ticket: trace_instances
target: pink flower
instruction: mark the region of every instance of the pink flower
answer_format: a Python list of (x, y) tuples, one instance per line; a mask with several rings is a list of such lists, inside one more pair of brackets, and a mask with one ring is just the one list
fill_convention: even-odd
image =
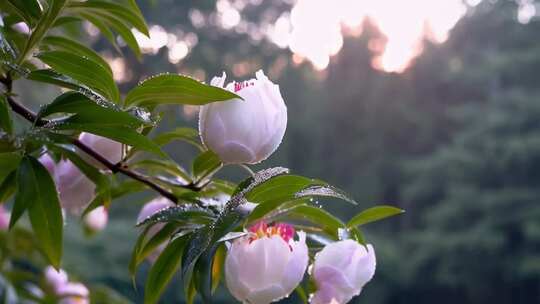
[[(39, 161), (45, 166), (54, 179), (62, 207), (67, 211), (73, 214), (78, 215), (89, 203), (94, 198), (95, 192), (95, 184), (81, 172), (78, 167), (68, 160), (62, 160), (57, 163), (46, 153), (40, 157)], [(122, 144), (109, 139), (88, 133), (81, 133), (79, 139), (84, 143), (113, 163), (120, 162), (122, 155)], [(99, 168), (104, 169), (102, 165), (95, 160), (84, 153), (80, 153), (82, 157), (91, 164)]]
[(63, 270), (61, 269), (58, 271), (51, 266), (49, 266), (45, 269), (44, 273), (46, 282), (55, 294), (58, 294), (61, 288), (68, 283), (68, 277), (67, 273)]
[(251, 235), (235, 240), (232, 244), (227, 255), (225, 263), (225, 274), (227, 286), (232, 295), (238, 300), (244, 303), (259, 304), (266, 304), (287, 297), (301, 281), (305, 273), (308, 261), (308, 250), (305, 240), (305, 232), (297, 232), (299, 241), (293, 239), (295, 232), (292, 226), (285, 224), (277, 224), (270, 227), (264, 223), (260, 223), (249, 229)]
[(273, 83), (265, 76), (263, 71), (259, 70), (256, 74), (256, 78), (243, 82), (231, 82), (225, 86), (225, 73), (220, 77), (213, 77), (211, 85), (224, 88), (235, 93), (245, 100), (233, 99), (224, 102), (212, 103), (201, 107), (199, 118), (199, 129), (203, 143), (218, 155), (224, 163), (247, 163), (251, 164), (258, 163), (266, 159), (275, 151), (282, 141), (287, 126), (287, 109), (280, 92), (279, 86)]
[[(115, 164), (122, 160), (122, 154), (123, 145), (120, 143), (107, 138), (92, 134), (84, 132), (80, 134), (79, 139), (80, 141), (89, 146), (112, 163)], [(107, 169), (103, 165), (94, 159), (84, 153), (81, 153), (81, 156), (88, 162), (96, 167), (103, 169)]]
[(46, 153), (39, 158), (39, 160), (47, 169), (54, 180), (59, 196), (60, 201), (63, 208), (73, 214), (79, 214), (94, 197), (95, 187), (92, 181), (87, 178), (70, 160), (62, 160), (57, 163)]
[(317, 286), (317, 291), (310, 298), (310, 303), (315, 304), (343, 304), (349, 302), (354, 296), (359, 295), (362, 289), (372, 278), (375, 272), (376, 264), (376, 259), (374, 250), (371, 245), (367, 245), (367, 251), (364, 246), (353, 240), (345, 240), (329, 244), (315, 256), (315, 260), (311, 268), (311, 272)]
[[(174, 206), (174, 203), (167, 199), (162, 197), (159, 197), (145, 204), (139, 213), (137, 220), (137, 222), (140, 222), (152, 215), (158, 211), (171, 206)], [(162, 244), (157, 248), (148, 256), (148, 260), (153, 263), (157, 259), (159, 255), (164, 249), (166, 246), (166, 244)], [(147, 234), (149, 237), (153, 236), (162, 229), (165, 224), (161, 223), (155, 225), (151, 227)]]
[(87, 287), (83, 284), (69, 281), (67, 273), (63, 270), (56, 271), (52, 266), (48, 266), (45, 270), (45, 279), (47, 284), (51, 289), (51, 290), (60, 300), (59, 304), (86, 304), (90, 303), (89, 298), (89, 291)]
[(0, 204), (0, 230), (6, 230), (9, 228), (10, 216), (9, 212), (2, 206)]
[(54, 178), (59, 195), (62, 207), (72, 214), (79, 214), (90, 202), (94, 198), (95, 192), (95, 184), (90, 180), (69, 160), (62, 160), (56, 165), (55, 170)]
[(102, 230), (106, 227), (108, 220), (108, 211), (104, 206), (100, 206), (90, 212), (85, 216), (83, 221), (85, 226), (88, 230), (93, 233), (98, 232)]
[(88, 288), (84, 285), (80, 283), (74, 283), (70, 282), (69, 284), (63, 285), (59, 292), (59, 296), (61, 297), (59, 304), (90, 304), (89, 296), (89, 292)]

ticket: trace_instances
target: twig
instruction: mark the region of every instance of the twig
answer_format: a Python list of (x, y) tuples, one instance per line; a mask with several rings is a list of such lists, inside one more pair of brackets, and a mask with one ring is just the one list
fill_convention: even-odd
[[(176, 204), (178, 203), (178, 198), (171, 192), (150, 180), (149, 177), (141, 173), (129, 169), (125, 164), (121, 163), (115, 164), (111, 162), (96, 151), (76, 138), (72, 138), (71, 143), (102, 164), (107, 168), (114, 173), (119, 172), (148, 186)], [(11, 96), (7, 95), (7, 100), (12, 110), (36, 126), (44, 126), (48, 124), (48, 121), (44, 119), (38, 119), (36, 114), (31, 110), (14, 100)], [(12, 84), (12, 80), (9, 77), (5, 78), (0, 78), (0, 82), (4, 84), (9, 93), (11, 92)], [(194, 191), (200, 191), (202, 187), (198, 187), (192, 184), (189, 184), (182, 187)]]

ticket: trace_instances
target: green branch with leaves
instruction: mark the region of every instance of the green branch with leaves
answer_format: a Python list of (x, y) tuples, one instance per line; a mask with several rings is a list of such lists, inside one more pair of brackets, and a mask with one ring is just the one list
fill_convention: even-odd
[[(402, 213), (400, 209), (388, 206), (378, 206), (360, 212), (347, 223), (320, 207), (315, 200), (329, 198), (357, 205), (345, 192), (320, 180), (291, 174), (288, 169), (279, 167), (253, 172), (247, 165), (261, 162), (276, 150), (284, 136), (287, 120), (287, 110), (278, 88), (260, 70), (253, 80), (225, 84), (225, 74), (212, 80), (210, 85), (184, 75), (165, 74), (149, 77), (123, 95), (114, 81), (112, 69), (99, 53), (65, 35), (65, 27), (84, 22), (93, 24), (116, 50), (119, 36), (139, 59), (142, 55), (132, 30), (148, 35), (147, 25), (135, 1), (6, 0), (0, 4), (0, 80), (2, 87), (0, 98), (0, 205), (0, 229), (2, 215), (9, 209), (9, 229), (4, 238), (20, 238), (23, 215), (27, 214), (36, 250), (43, 257), (36, 267), (50, 265), (59, 270), (61, 266), (63, 253), (64, 217), (68, 214), (80, 216), (89, 227), (99, 231), (107, 221), (109, 205), (121, 197), (151, 189), (158, 195), (142, 209), (138, 224), (141, 232), (132, 254), (129, 269), (134, 280), (139, 266), (148, 259), (153, 264), (147, 277), (144, 295), (144, 303), (156, 303), (175, 273), (181, 273), (186, 299), (191, 304), (198, 293), (206, 304), (221, 282), (225, 282), (233, 297), (245, 303), (269, 303), (280, 299), (295, 291), (307, 302), (324, 303), (330, 289), (320, 274), (324, 269), (323, 260), (329, 263), (345, 257), (332, 257), (335, 246), (340, 252), (362, 257), (363, 264), (349, 266), (360, 267), (369, 274), (360, 281), (351, 279), (353, 288), (342, 294), (329, 294), (338, 303), (347, 303), (370, 280), (375, 270), (374, 248), (366, 242), (359, 226)], [(54, 270), (47, 270), (45, 283), (40, 284), (44, 299), (28, 293), (26, 281), (39, 282), (44, 280), (12, 275), (19, 270), (11, 261), (16, 251), (7, 243), (0, 253), (0, 295), (8, 287), (13, 297), (28, 298), (37, 302), (65, 297), (87, 299), (93, 297), (62, 275), (63, 284), (75, 288), (72, 295), (51, 287), (50, 282), (58, 279)], [(156, 131), (159, 121), (158, 110), (163, 106), (201, 106), (199, 129), (182, 128), (160, 133)], [(61, 88), (63, 93), (34, 112), (17, 95), (13, 84), (20, 80), (43, 83)], [(162, 150), (162, 146), (178, 140), (194, 146), (201, 152), (193, 159), (191, 171), (186, 169)], [(225, 166), (239, 166), (251, 172), (245, 180), (239, 183), (216, 178), (216, 174)], [(311, 279), (303, 279), (309, 262), (314, 270)], [(253, 256), (265, 256), (273, 261), (251, 262)], [(265, 265), (284, 265), (278, 274)], [(13, 122), (15, 114), (26, 120), (26, 124)], [(260, 278), (254, 278), (250, 271), (256, 272)], [(246, 260), (244, 265), (237, 260), (242, 257)], [(31, 274), (38, 277), (43, 275), (38, 271)], [(274, 291), (268, 286), (281, 286)], [(28, 30), (19, 29), (22, 23)]]

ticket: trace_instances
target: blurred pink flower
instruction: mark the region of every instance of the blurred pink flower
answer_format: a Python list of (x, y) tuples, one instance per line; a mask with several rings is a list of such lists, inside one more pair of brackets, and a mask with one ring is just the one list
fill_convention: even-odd
[(98, 232), (104, 229), (108, 222), (108, 211), (103, 205), (89, 212), (84, 218), (83, 221), (85, 226), (89, 231), (93, 233)]
[(10, 214), (4, 207), (0, 205), (0, 230), (7, 230), (9, 227), (10, 218)]
[(60, 300), (59, 304), (86, 304), (90, 303), (89, 298), (89, 291), (87, 287), (83, 284), (69, 281), (67, 273), (63, 270), (56, 271), (52, 266), (48, 266), (45, 270), (45, 279), (47, 284), (51, 289), (51, 290)]
[[(158, 211), (171, 206), (174, 206), (174, 203), (167, 199), (162, 197), (159, 197), (145, 204), (139, 213), (137, 220), (137, 222), (140, 222), (152, 215)], [(162, 244), (155, 249), (147, 258), (151, 263), (155, 262), (155, 261), (166, 246), (166, 244)], [(162, 229), (165, 224), (160, 223), (151, 227), (147, 235), (150, 237), (154, 235)]]
[[(73, 214), (78, 215), (90, 202), (94, 198), (95, 192), (95, 184), (81, 172), (78, 167), (68, 160), (61, 160), (56, 164), (49, 154), (44, 154), (38, 159), (47, 169), (54, 179), (62, 207), (67, 211)], [(122, 156), (122, 144), (103, 137), (87, 133), (81, 133), (79, 139), (111, 162), (115, 163), (120, 161)], [(98, 168), (103, 169), (102, 165), (81, 151), (81, 157)]]
[[(107, 138), (92, 134), (83, 132), (79, 135), (79, 140), (90, 147), (111, 162), (115, 164), (121, 161), (123, 153), (122, 154), (123, 145), (120, 143)], [(82, 157), (88, 162), (96, 167), (103, 169), (107, 169), (103, 165), (94, 159), (84, 153), (81, 153), (81, 157)]]

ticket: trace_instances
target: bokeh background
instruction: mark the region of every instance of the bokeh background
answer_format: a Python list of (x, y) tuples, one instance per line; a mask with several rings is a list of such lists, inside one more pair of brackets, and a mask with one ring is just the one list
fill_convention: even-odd
[[(90, 25), (74, 32), (106, 56), (123, 91), (150, 75), (165, 72), (183, 73), (207, 81), (224, 70), (231, 79), (249, 79), (261, 68), (279, 85), (288, 107), (289, 123), (284, 142), (276, 153), (262, 166), (283, 165), (302, 175), (320, 177), (352, 194), (361, 204), (354, 211), (382, 203), (397, 205), (407, 210), (406, 215), (371, 225), (364, 231), (379, 255), (376, 277), (352, 303), (415, 304), (540, 303), (540, 20), (535, 14), (540, 5), (531, 0), (403, 0), (221, 0), (217, 1), (137, 0), (150, 26), (151, 39), (138, 35), (145, 55), (140, 62), (126, 47), (121, 57)], [(137, 235), (134, 225), (139, 207), (152, 196), (133, 196), (113, 204), (110, 224), (104, 232), (90, 239), (84, 237), (75, 218), (67, 223), (65, 268), (83, 281), (111, 287), (130, 301), (141, 304), (146, 265), (138, 275), (137, 292), (132, 286), (127, 269), (130, 252)], [(163, 107), (163, 129), (197, 124), (197, 107)], [(25, 100), (45, 101), (44, 96), (58, 94), (45, 85), (29, 90), (24, 83), (19, 89)], [(182, 303), (182, 285), (177, 280), (168, 291), (162, 303)], [(186, 145), (168, 149), (178, 161), (187, 163), (194, 152)], [(346, 220), (352, 212), (349, 205), (326, 203)], [(215, 303), (232, 303), (225, 290), (220, 290)], [(232, 169), (223, 173), (239, 180), (240, 174)], [(294, 296), (282, 303), (300, 303)]]

